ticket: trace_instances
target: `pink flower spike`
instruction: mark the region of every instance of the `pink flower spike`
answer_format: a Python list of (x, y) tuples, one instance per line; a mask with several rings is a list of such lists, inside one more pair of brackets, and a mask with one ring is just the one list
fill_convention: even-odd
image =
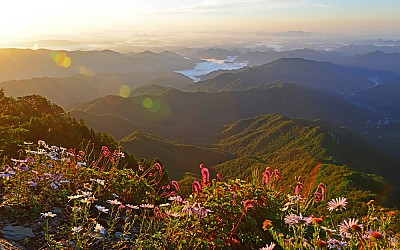
[(207, 185), (209, 181), (210, 173), (209, 175), (209, 170), (207, 168), (203, 167), (201, 170), (202, 178), (202, 182)]
[(159, 173), (159, 175), (162, 175), (163, 171), (162, 173), (162, 167), (159, 163), (155, 163), (155, 165), (154, 165), (157, 169)]
[(253, 208), (254, 206), (254, 201), (252, 200), (247, 200), (243, 201), (243, 203), (245, 211), (246, 211), (250, 208)]
[(323, 201), (326, 197), (326, 185), (322, 183), (321, 182), (318, 186), (319, 189), (320, 187), (321, 191), (321, 198)]
[(299, 195), (304, 186), (303, 185), (301, 182), (297, 182), (297, 184), (295, 188), (295, 195)]
[(270, 169), (268, 166), (265, 171), (264, 170), (263, 175), (265, 179), (265, 183), (268, 184), (270, 181)]
[(192, 187), (193, 192), (197, 193), (197, 195), (199, 195), (201, 191), (202, 187), (201, 189), (201, 185), (197, 180), (193, 182)]
[(180, 192), (180, 187), (177, 181), (172, 181), (171, 183), (173, 187), (174, 185), (175, 190), (178, 192)]
[(281, 174), (279, 170), (277, 169), (275, 169), (274, 172), (274, 177), (276, 182), (279, 181), (280, 177), (281, 179)]

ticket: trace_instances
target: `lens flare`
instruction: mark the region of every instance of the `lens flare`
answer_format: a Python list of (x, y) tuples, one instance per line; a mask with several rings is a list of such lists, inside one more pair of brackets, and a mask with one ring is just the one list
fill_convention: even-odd
[(151, 109), (153, 105), (153, 103), (152, 99), (148, 98), (150, 97), (145, 97), (142, 101), (142, 103), (143, 107), (147, 109)]
[(72, 63), (72, 59), (64, 52), (56, 52), (54, 51), (50, 53), (51, 60), (52, 59), (58, 67), (67, 68), (69, 68), (70, 67)]
[(120, 96), (124, 98), (128, 98), (130, 96), (131, 92), (131, 90), (129, 86), (125, 85), (124, 85), (120, 87)]
[(142, 106), (147, 109), (151, 111), (152, 112), (156, 113), (160, 112), (161, 107), (160, 103), (156, 100), (154, 100), (148, 97), (144, 97), (142, 101)]

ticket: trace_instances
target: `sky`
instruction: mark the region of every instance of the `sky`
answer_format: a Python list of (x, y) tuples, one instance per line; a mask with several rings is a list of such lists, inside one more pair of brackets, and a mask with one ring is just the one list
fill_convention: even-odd
[(27, 40), (50, 39), (60, 39), (75, 40), (84, 39), (113, 40), (133, 38), (136, 34), (141, 34), (140, 39), (152, 39), (156, 36), (172, 37), (187, 36), (194, 34), (203, 34), (204, 39), (208, 39), (214, 34), (252, 34), (300, 30), (310, 32), (352, 35), (399, 35), (400, 27), (400, 0), (106, 0), (71, 0), (67, 1), (55, 0), (1, 0), (0, 5), (0, 38), (2, 44), (11, 46), (16, 43)]

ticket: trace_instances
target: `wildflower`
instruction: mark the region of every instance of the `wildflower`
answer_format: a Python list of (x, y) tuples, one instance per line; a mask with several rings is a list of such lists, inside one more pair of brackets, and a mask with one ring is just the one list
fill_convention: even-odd
[(79, 168), (83, 166), (85, 167), (87, 164), (84, 162), (77, 162), (77, 167)]
[(168, 200), (173, 201), (182, 202), (182, 200), (183, 200), (181, 196), (177, 195), (179, 196), (169, 197)]
[(263, 229), (266, 230), (273, 227), (272, 223), (273, 222), (269, 220), (265, 220), (263, 223)]
[(95, 182), (103, 186), (105, 185), (105, 180), (97, 179), (90, 179), (90, 181)]
[(28, 171), (29, 169), (29, 167), (25, 164), (21, 164), (19, 167), (20, 169), (24, 171)]
[(182, 216), (178, 213), (169, 211), (166, 211), (165, 213), (167, 216), (176, 218)]
[(315, 191), (314, 196), (314, 201), (317, 203), (321, 201), (322, 199), (322, 194), (317, 191)]
[(297, 182), (297, 184), (295, 188), (295, 195), (299, 195), (304, 186), (303, 185), (301, 182)]
[(331, 211), (335, 210), (337, 211), (342, 209), (346, 209), (345, 207), (347, 203), (346, 198), (342, 197), (338, 197), (340, 198), (332, 199), (329, 203), (328, 201), (327, 207), (330, 212), (333, 212)]
[(359, 231), (363, 228), (363, 224), (358, 224), (358, 219), (352, 218), (351, 218), (347, 221), (348, 220), (344, 220), (344, 223), (340, 224), (339, 227), (339, 232), (343, 234), (348, 234), (354, 231)]
[(32, 181), (27, 181), (27, 185), (31, 186), (32, 187), (38, 186), (37, 185), (37, 183)]
[(50, 185), (54, 190), (58, 189), (58, 185), (53, 182), (51, 182)]
[(391, 211), (387, 212), (388, 216), (393, 217), (391, 216), (395, 216), (395, 212), (394, 211)]
[(281, 177), (281, 174), (279, 170), (278, 169), (274, 169), (274, 170), (273, 174), (276, 182), (278, 182)]
[(92, 185), (88, 183), (84, 183), (84, 188), (90, 191), (92, 190)]
[(318, 187), (321, 191), (321, 200), (324, 200), (326, 197), (326, 185), (322, 183), (321, 182), (318, 186)]
[(121, 202), (116, 199), (112, 200), (107, 200), (106, 202), (112, 205), (121, 205)]
[(210, 175), (209, 170), (207, 168), (203, 167), (201, 170), (202, 180), (203, 184), (208, 184)]
[(371, 236), (376, 239), (383, 239), (384, 237), (385, 236), (381, 233), (377, 231), (374, 231), (370, 233)]
[(85, 199), (81, 199), (80, 202), (85, 204), (89, 204), (94, 202), (96, 199), (94, 198), (83, 198)]
[(170, 203), (166, 203), (164, 204), (160, 204), (159, 207), (163, 207), (170, 206)]
[(139, 171), (144, 171), (144, 167), (141, 165), (138, 166)]
[(250, 208), (254, 207), (254, 201), (252, 200), (246, 200), (244, 201), (243, 202), (243, 203), (245, 211), (246, 211)]
[(68, 196), (69, 201), (76, 199), (78, 199), (84, 197), (83, 195), (71, 195), (73, 196)]
[(329, 237), (329, 240), (327, 242), (329, 250), (330, 249), (342, 249), (342, 247), (346, 247), (347, 245), (348, 244), (344, 241), (340, 241), (336, 239), (332, 238)]
[(42, 146), (47, 147), (46, 143), (44, 142), (46, 141), (40, 140), (39, 139), (37, 144), (40, 146)]
[(92, 196), (93, 193), (91, 192), (82, 191), (82, 195), (83, 197), (87, 197)]
[(304, 217), (300, 214), (301, 215), (298, 215), (291, 213), (284, 218), (284, 222), (289, 225), (292, 226), (302, 224), (306, 224), (306, 225), (312, 222), (312, 218), (308, 217)]
[(49, 212), (45, 213), (41, 213), (41, 217), (44, 218), (50, 217), (54, 217), (57, 215), (52, 213), (52, 212)]
[(270, 169), (268, 166), (263, 173), (263, 175), (265, 179), (265, 183), (268, 184), (270, 181)]
[(326, 242), (322, 240), (318, 240), (317, 243), (317, 247), (320, 248), (326, 248), (327, 247), (327, 243)]
[(34, 158), (33, 157), (29, 157), (24, 160), (28, 163), (34, 164), (35, 162)]
[(155, 165), (154, 165), (158, 171), (160, 176), (161, 174), (162, 176), (163, 170), (162, 172), (162, 167), (159, 163), (155, 163)]
[(216, 175), (216, 180), (217, 182), (221, 181), (221, 175), (222, 174), (218, 173)]
[(276, 244), (274, 243), (269, 244), (271, 245), (266, 244), (266, 246), (259, 249), (260, 250), (273, 250), (275, 248)]
[(83, 229), (82, 226), (77, 226), (79, 227), (74, 227), (71, 229), (72, 233), (75, 233), (73, 234), (78, 233)]
[(104, 235), (106, 233), (106, 229), (101, 225), (98, 223), (97, 223), (94, 229), (94, 231), (100, 234)]
[(321, 224), (323, 221), (324, 220), (320, 217), (315, 217), (317, 218), (312, 218), (312, 222), (315, 224)]
[(108, 213), (109, 209), (107, 209), (103, 206), (95, 205), (96, 209), (100, 211), (100, 212), (107, 213)]
[(171, 183), (174, 187), (177, 192), (180, 192), (180, 187), (178, 183), (178, 182), (173, 180), (172, 182), (171, 180)]
[(102, 150), (101, 148), (102, 154), (105, 158), (106, 157), (110, 156), (111, 154), (110, 150), (105, 146), (102, 146)]
[(200, 183), (196, 180), (197, 181), (194, 181), (192, 185), (192, 189), (195, 194), (196, 192), (198, 196), (199, 195), (201, 191), (201, 187)]
[(138, 210), (139, 208), (139, 206), (134, 205), (126, 204), (126, 208), (127, 206), (128, 208)]
[(154, 205), (150, 204), (142, 204), (138, 206), (141, 208), (151, 209), (154, 208)]
[(336, 233), (337, 231), (333, 229), (330, 229), (324, 226), (321, 226), (321, 228), (327, 232), (332, 233)]
[(375, 201), (374, 200), (370, 200), (367, 204), (367, 205), (371, 205), (375, 203)]

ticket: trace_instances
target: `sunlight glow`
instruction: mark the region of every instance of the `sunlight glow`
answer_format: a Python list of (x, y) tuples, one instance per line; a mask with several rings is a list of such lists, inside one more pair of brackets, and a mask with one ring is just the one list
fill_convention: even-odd
[[(392, 0), (384, 1), (366, 0), (361, 2), (353, 0), (348, 1), (304, 0), (173, 0), (166, 1), (156, 0), (143, 1), (139, 0), (116, 0), (112, 1), (102, 0), (75, 0), (65, 1), (43, 0), (32, 1), (24, 0), (5, 0), (0, 3), (1, 13), (0, 18), (0, 30), (1, 44), (24, 40), (33, 41), (29, 48), (35, 44), (34, 40), (47, 39), (87, 39), (88, 41), (99, 40), (103, 41), (110, 37), (115, 40), (116, 33), (125, 39), (136, 39), (133, 34), (172, 35), (182, 32), (186, 34), (198, 32), (272, 32), (294, 30), (304, 30), (312, 32), (321, 32), (372, 33), (398, 32), (400, 20), (398, 13), (400, 2)], [(362, 19), (363, 27), (356, 21)]]

